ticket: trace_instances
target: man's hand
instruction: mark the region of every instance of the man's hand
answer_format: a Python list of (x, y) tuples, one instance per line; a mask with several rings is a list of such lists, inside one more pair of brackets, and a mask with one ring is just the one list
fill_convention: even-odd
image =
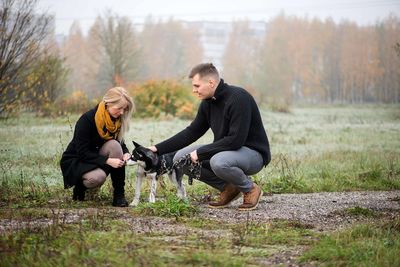
[(155, 146), (151, 146), (147, 148), (151, 150), (151, 151), (156, 153), (157, 152), (157, 148)]
[(198, 162), (197, 150), (194, 150), (194, 151), (190, 153), (190, 155), (192, 162), (196, 163), (197, 162)]

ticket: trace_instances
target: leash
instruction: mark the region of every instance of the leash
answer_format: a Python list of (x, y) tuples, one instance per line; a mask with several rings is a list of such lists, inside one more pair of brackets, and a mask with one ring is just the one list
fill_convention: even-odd
[(198, 162), (194, 163), (191, 159), (190, 154), (186, 154), (186, 155), (182, 157), (173, 164), (172, 168), (176, 168), (180, 169), (184, 167), (187, 167), (188, 171), (188, 177), (189, 177), (188, 181), (189, 185), (193, 185), (193, 179), (200, 180), (202, 164)]
[(159, 171), (161, 175), (167, 173), (167, 172), (170, 173), (173, 169), (174, 166), (173, 166), (170, 168), (168, 168), (168, 164), (164, 156), (162, 156), (161, 159), (160, 169)]

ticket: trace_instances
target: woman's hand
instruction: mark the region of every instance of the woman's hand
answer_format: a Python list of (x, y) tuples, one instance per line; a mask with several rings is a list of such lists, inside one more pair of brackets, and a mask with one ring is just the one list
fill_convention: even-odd
[(125, 162), (131, 158), (131, 154), (127, 153), (126, 152), (123, 156), (123, 159)]
[(118, 158), (108, 158), (106, 162), (106, 164), (114, 168), (119, 168), (124, 166), (125, 165), (125, 161)]

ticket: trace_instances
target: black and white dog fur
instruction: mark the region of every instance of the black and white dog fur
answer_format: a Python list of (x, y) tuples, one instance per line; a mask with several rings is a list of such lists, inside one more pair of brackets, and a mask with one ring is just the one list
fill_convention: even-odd
[(133, 201), (130, 204), (130, 206), (137, 206), (140, 201), (140, 197), (142, 182), (145, 177), (149, 177), (151, 180), (151, 185), (149, 199), (149, 203), (154, 203), (156, 194), (157, 184), (158, 177), (164, 174), (168, 174), (168, 176), (177, 189), (177, 196), (182, 199), (186, 199), (186, 191), (183, 183), (182, 182), (183, 173), (180, 169), (173, 167), (173, 158), (176, 152), (159, 155), (133, 141), (135, 147), (131, 154), (131, 159), (126, 165), (138, 165), (137, 172), (135, 193)]

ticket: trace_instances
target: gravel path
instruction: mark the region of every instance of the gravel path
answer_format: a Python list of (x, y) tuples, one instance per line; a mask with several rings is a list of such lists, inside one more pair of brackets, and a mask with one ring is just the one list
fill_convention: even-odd
[[(233, 202), (229, 207), (222, 209), (209, 209), (206, 203), (192, 203), (198, 205), (200, 212), (195, 217), (211, 219), (231, 224), (249, 221), (266, 222), (278, 219), (293, 220), (301, 223), (317, 231), (334, 231), (352, 224), (372, 220), (392, 219), (400, 216), (400, 190), (392, 191), (339, 192), (300, 194), (280, 194), (263, 196), (256, 211), (243, 212), (236, 210), (243, 200), (241, 198)], [(163, 234), (163, 240), (175, 245), (185, 242), (187, 238), (181, 238), (190, 235), (196, 235), (200, 237), (213, 238), (217, 237), (232, 238), (232, 231), (219, 229), (215, 230), (188, 227), (179, 223), (173, 218), (149, 217), (133, 214), (129, 208), (94, 208), (68, 209), (49, 209), (52, 215), (41, 218), (25, 219), (12, 218), (13, 209), (0, 209), (0, 212), (6, 212), (11, 215), (9, 219), (0, 219), (0, 233), (17, 231), (27, 228), (41, 228), (56, 223), (76, 223), (86, 218), (95, 217), (101, 221), (101, 216), (109, 216), (127, 222), (131, 231), (139, 234), (154, 233)], [(284, 249), (279, 249), (269, 257), (258, 259), (257, 264), (264, 266), (303, 266), (297, 262), (297, 258), (308, 247), (304, 246), (289, 246)], [(355, 207), (363, 208), (372, 213), (376, 216), (351, 215), (346, 209)]]
[[(280, 194), (263, 196), (256, 211), (243, 212), (236, 210), (242, 202), (241, 197), (224, 209), (209, 209), (206, 203), (193, 204), (198, 205), (200, 212), (197, 217), (216, 220), (226, 223), (239, 223), (248, 220), (260, 222), (265, 222), (277, 219), (284, 219), (298, 221), (318, 231), (332, 231), (349, 225), (358, 222), (384, 218), (390, 219), (400, 215), (400, 190), (395, 191), (335, 192), (325, 193), (295, 194)], [(52, 216), (45, 218), (20, 219), (12, 217), (13, 209), (1, 210), (0, 211), (11, 215), (9, 219), (0, 219), (0, 233), (10, 231), (20, 230), (27, 227), (42, 227), (56, 222), (73, 223), (92, 215), (98, 216), (105, 212), (112, 212), (116, 217), (126, 221), (130, 224), (134, 232), (143, 233), (155, 231), (159, 231), (169, 234), (176, 232), (182, 233), (187, 230), (184, 225), (177, 225), (175, 219), (154, 217), (146, 217), (129, 213), (130, 208), (110, 208), (103, 209), (94, 208), (78, 209), (51, 209)], [(355, 207), (367, 209), (375, 213), (376, 217), (364, 216), (354, 216), (344, 210)], [(200, 228), (195, 231), (202, 231)]]
[(344, 210), (350, 208), (359, 207), (373, 211), (377, 216), (392, 217), (400, 215), (400, 190), (395, 191), (370, 191), (348, 192), (332, 192), (301, 194), (279, 194), (262, 197), (257, 210), (246, 212), (241, 212), (237, 210), (238, 206), (242, 203), (242, 199), (240, 198), (233, 202), (229, 207), (222, 209), (209, 209), (206, 204), (201, 204), (201, 216), (207, 218), (219, 220), (232, 223), (236, 222), (245, 221), (248, 219), (255, 221), (267, 221), (275, 219), (282, 219), (295, 220), (309, 225), (318, 230), (332, 230), (347, 226), (357, 221), (368, 219), (364, 216), (353, 216)]

